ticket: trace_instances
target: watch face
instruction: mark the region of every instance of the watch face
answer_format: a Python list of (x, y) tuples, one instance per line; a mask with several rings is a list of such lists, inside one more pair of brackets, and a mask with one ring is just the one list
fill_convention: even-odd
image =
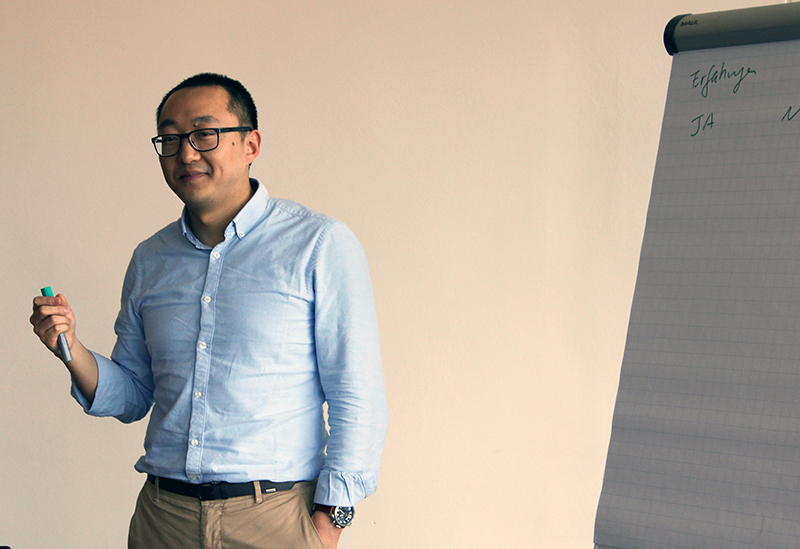
[(332, 513), (332, 517), (334, 524), (340, 528), (348, 527), (352, 522), (354, 517), (355, 512), (354, 507), (335, 507)]

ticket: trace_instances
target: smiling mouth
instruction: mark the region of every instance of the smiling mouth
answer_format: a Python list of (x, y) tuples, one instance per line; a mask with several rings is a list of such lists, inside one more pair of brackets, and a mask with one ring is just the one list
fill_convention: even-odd
[(193, 182), (208, 174), (204, 172), (185, 172), (178, 175), (178, 179), (185, 182)]

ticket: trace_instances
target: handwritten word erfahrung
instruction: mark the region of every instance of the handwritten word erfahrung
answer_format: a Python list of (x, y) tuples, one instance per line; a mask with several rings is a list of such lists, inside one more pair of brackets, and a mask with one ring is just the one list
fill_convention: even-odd
[(751, 74), (756, 74), (755, 70), (749, 67), (746, 68), (743, 66), (737, 70), (732, 71), (725, 68), (725, 63), (723, 62), (721, 68), (717, 69), (716, 65), (712, 65), (708, 70), (706, 74), (700, 74), (699, 70), (689, 75), (692, 77), (692, 88), (694, 89), (699, 87), (702, 97), (708, 97), (709, 88), (710, 84), (716, 84), (728, 80), (735, 80), (732, 92), (737, 93), (742, 82), (745, 78)]

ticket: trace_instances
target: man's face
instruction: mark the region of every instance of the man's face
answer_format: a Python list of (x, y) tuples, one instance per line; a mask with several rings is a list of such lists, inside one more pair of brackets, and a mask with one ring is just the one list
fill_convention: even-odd
[[(236, 132), (219, 134), (219, 146), (209, 152), (197, 152), (186, 139), (182, 140), (178, 154), (170, 157), (160, 157), (161, 168), (168, 185), (194, 214), (226, 213), (230, 210), (243, 205), (250, 193), (248, 166), (257, 157), (260, 150), (260, 134), (256, 130), (244, 134)], [(206, 87), (184, 88), (173, 93), (167, 100), (162, 110), (157, 129), (159, 135), (172, 133), (181, 134), (204, 128), (240, 127), (239, 119), (228, 110), (229, 95), (222, 87)]]

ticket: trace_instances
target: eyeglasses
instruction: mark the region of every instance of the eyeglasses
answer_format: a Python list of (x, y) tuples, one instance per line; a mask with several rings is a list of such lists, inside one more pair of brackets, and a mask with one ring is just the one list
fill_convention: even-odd
[(169, 134), (159, 135), (151, 139), (157, 153), (160, 157), (169, 157), (177, 155), (181, 147), (182, 139), (187, 138), (191, 146), (198, 152), (208, 152), (218, 147), (220, 133), (253, 131), (251, 127), (229, 127), (227, 128), (202, 128), (188, 133), (180, 134)]

